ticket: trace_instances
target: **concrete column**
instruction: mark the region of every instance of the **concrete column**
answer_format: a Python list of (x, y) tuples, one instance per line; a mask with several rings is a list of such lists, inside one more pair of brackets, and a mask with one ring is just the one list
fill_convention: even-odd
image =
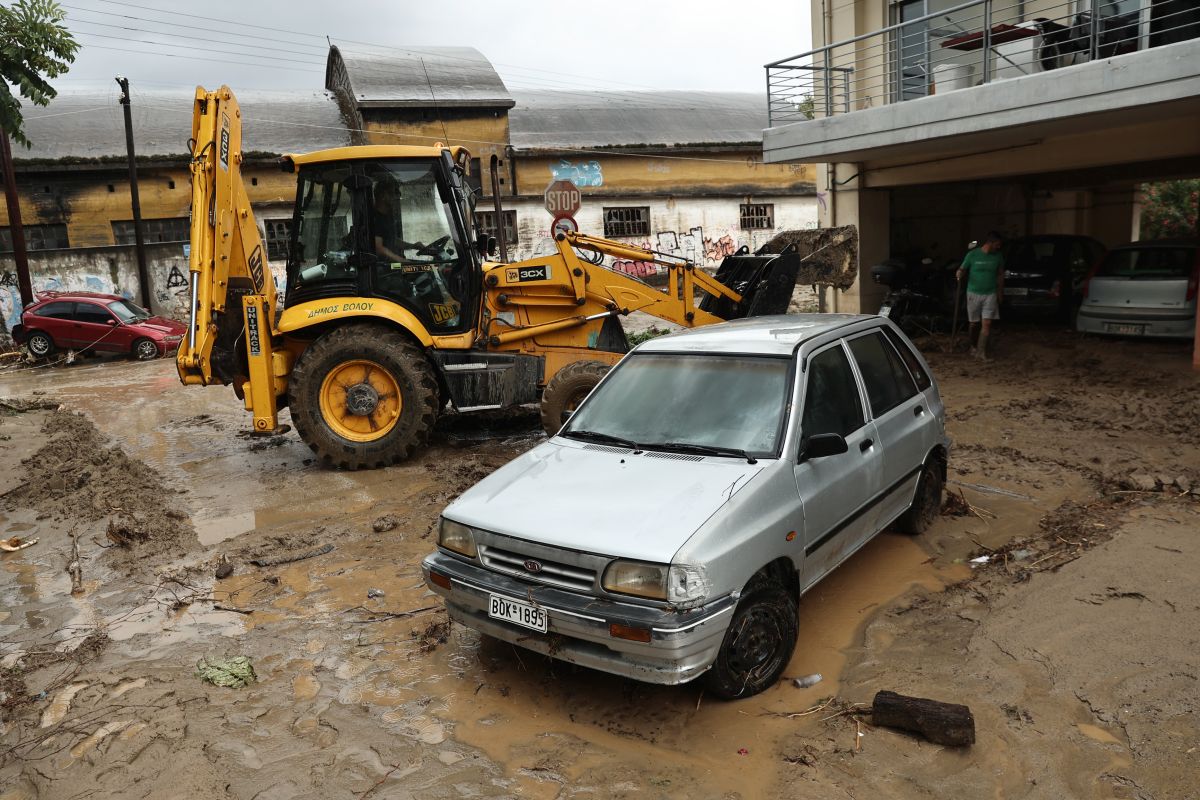
[(1108, 248), (1136, 239), (1140, 212), (1137, 199), (1137, 187), (1132, 185), (1115, 190), (1105, 189), (1094, 189), (1091, 194), (1092, 203), (1087, 234), (1101, 241)]
[(852, 177), (860, 169), (854, 164), (835, 165), (834, 179), (846, 183), (841, 186), (829, 186), (824, 167), (818, 168), (818, 192), (824, 192), (819, 209), (819, 219), (822, 226), (854, 225), (858, 229), (859, 241), (859, 264), (858, 277), (852, 287), (845, 292), (833, 291), (829, 311), (848, 313), (876, 313), (887, 289), (876, 284), (870, 279), (869, 268), (887, 258), (890, 253), (890, 190), (859, 189), (862, 176)]

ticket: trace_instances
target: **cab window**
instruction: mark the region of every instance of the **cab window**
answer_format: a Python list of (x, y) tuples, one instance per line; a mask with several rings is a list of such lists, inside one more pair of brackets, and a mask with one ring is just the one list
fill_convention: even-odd
[(865, 422), (859, 389), (842, 346), (837, 344), (814, 355), (809, 361), (807, 370), (808, 376), (801, 426), (801, 435), (806, 438), (816, 435), (834, 433), (845, 437), (862, 426)]
[(862, 376), (873, 416), (880, 417), (917, 393), (917, 387), (894, 348), (887, 342), (881, 332), (878, 331), (849, 340), (849, 345)]

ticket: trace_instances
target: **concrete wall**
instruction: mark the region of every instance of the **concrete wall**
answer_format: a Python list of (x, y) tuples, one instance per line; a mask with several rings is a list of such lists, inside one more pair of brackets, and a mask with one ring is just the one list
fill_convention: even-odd
[(587, 201), (588, 196), (643, 194), (665, 196), (718, 194), (797, 193), (810, 194), (814, 191), (815, 171), (812, 164), (763, 164), (760, 150), (707, 150), (687, 151), (674, 149), (656, 157), (594, 151), (587, 153), (543, 155), (518, 155), (517, 160), (517, 187), (520, 195), (540, 196), (552, 180), (566, 179), (576, 183)]
[[(31, 280), (35, 294), (47, 291), (85, 291), (120, 295), (141, 305), (135, 246), (130, 245), (37, 251), (29, 254)], [(151, 285), (151, 312), (183, 321), (187, 318), (188, 288), (188, 265), (183, 243), (147, 244), (147, 263)], [(8, 330), (20, 322), (22, 308), (12, 254), (0, 255), (0, 313)], [(284, 263), (268, 262), (280, 293), (285, 287)]]
[[(651, 218), (650, 236), (625, 238), (619, 240), (688, 258), (705, 267), (715, 268), (725, 256), (731, 254), (744, 245), (754, 251), (783, 230), (815, 228), (817, 224), (817, 202), (812, 196), (755, 195), (754, 202), (774, 204), (775, 228), (767, 230), (741, 230), (738, 198), (622, 198), (586, 199), (576, 218), (583, 233), (603, 235), (603, 207), (608, 206), (649, 206)], [(518, 244), (509, 250), (510, 259), (517, 260), (553, 252), (555, 248), (550, 229), (552, 219), (540, 201), (519, 200), (504, 206), (517, 212)], [(637, 262), (617, 262), (616, 268), (638, 277), (649, 277), (656, 272), (653, 264)]]

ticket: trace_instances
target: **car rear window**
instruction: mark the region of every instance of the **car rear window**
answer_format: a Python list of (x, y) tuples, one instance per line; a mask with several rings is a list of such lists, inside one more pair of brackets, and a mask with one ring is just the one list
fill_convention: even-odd
[(897, 350), (914, 379), (919, 392), (929, 388), (932, 382), (929, 376), (922, 366), (920, 361), (907, 343), (903, 341), (898, 333), (889, 328), (883, 328), (884, 332)]
[(877, 332), (849, 340), (850, 348), (858, 365), (866, 387), (873, 416), (879, 417), (917, 393), (916, 385), (894, 348)]
[(81, 322), (100, 324), (105, 324), (112, 320), (112, 316), (104, 307), (91, 303), (81, 303), (77, 304), (75, 315), (75, 319)]
[(1127, 278), (1132, 280), (1185, 279), (1191, 277), (1196, 258), (1196, 249), (1187, 247), (1148, 247), (1144, 248), (1128, 248), (1110, 251), (1095, 274), (1099, 277)]

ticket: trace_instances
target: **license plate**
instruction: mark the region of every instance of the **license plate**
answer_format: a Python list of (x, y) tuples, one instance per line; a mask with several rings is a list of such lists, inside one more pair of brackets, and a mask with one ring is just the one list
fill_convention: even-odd
[(882, 305), (879, 310), (878, 315), (884, 317), (890, 317), (891, 307), (890, 305)]
[(1145, 325), (1139, 324), (1124, 324), (1106, 323), (1104, 327), (1105, 332), (1120, 335), (1144, 335)]
[(1005, 288), (1003, 294), (1014, 297), (1027, 297), (1029, 292), (1028, 288), (1021, 287), (1019, 288)]
[(545, 633), (548, 629), (548, 619), (544, 610), (533, 605), (501, 596), (492, 594), (489, 598), (489, 617), (504, 620), (520, 626)]

